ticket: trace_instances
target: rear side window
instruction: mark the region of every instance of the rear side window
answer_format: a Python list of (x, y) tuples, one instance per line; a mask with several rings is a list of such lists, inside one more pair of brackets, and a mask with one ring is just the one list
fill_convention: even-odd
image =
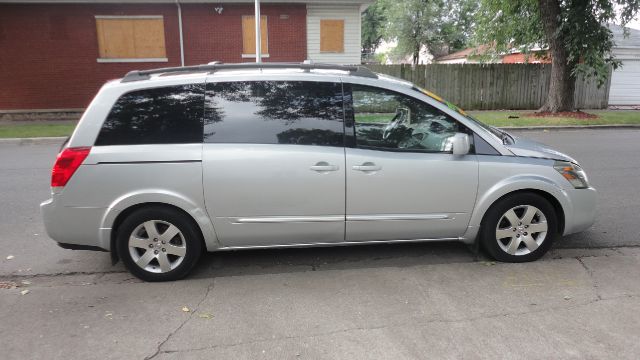
[(121, 96), (113, 107), (104, 123), (96, 141), (95, 145), (177, 144), (182, 143), (202, 143), (202, 129), (204, 113), (204, 84), (189, 84), (184, 85), (141, 90), (128, 93)]
[(207, 83), (206, 100), (206, 110), (204, 132), (204, 141), (210, 143), (294, 144), (330, 146), (343, 146), (344, 122), (341, 84), (335, 83), (292, 81), (257, 81), (253, 82)]

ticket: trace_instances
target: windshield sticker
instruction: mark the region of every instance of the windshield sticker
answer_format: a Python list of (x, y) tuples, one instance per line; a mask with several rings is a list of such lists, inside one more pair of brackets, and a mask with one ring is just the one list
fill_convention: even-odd
[(443, 104), (444, 104), (452, 110), (453, 110), (461, 114), (461, 115), (468, 116), (464, 110), (454, 104), (450, 102), (445, 100), (439, 96), (427, 90), (418, 87), (419, 90), (424, 94)]
[(427, 90), (424, 90), (423, 88), (422, 92), (426, 95), (434, 99), (439, 102), (443, 103), (445, 102), (444, 99), (433, 93)]

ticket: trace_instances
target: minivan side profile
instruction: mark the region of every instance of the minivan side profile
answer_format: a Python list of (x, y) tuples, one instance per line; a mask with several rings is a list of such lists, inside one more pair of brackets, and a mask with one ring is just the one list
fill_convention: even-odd
[(445, 100), (408, 82), (371, 72), (364, 67), (306, 63), (218, 64), (130, 72), (124, 78), (105, 83), (86, 110), (68, 142), (60, 152), (52, 171), (51, 198), (40, 205), (47, 233), (64, 248), (108, 251), (136, 276), (147, 281), (177, 280), (188, 274), (204, 251), (450, 240), (472, 243), (479, 241), (490, 255), (500, 261), (521, 262), (539, 259), (559, 236), (586, 230), (595, 220), (596, 192), (579, 164), (571, 157), (534, 142), (482, 124)]

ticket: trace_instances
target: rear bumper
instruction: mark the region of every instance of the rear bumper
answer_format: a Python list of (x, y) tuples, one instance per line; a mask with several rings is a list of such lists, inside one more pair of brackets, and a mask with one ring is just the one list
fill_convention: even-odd
[(62, 248), (88, 249), (109, 251), (109, 243), (103, 244), (101, 241), (101, 221), (106, 210), (105, 208), (77, 207), (62, 206), (58, 198), (58, 194), (53, 194), (51, 198), (41, 203), (40, 208), (46, 232), (48, 236), (60, 244)]
[(563, 235), (566, 235), (583, 231), (592, 226), (595, 220), (597, 200), (597, 191), (593, 188), (589, 188), (585, 189), (574, 189), (566, 191), (572, 206), (571, 211), (566, 211), (565, 218), (565, 227)]

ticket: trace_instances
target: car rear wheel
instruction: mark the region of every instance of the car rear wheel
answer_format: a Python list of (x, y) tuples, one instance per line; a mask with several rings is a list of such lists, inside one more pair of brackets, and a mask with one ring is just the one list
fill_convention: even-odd
[(498, 261), (509, 262), (524, 262), (536, 260), (544, 255), (550, 248), (557, 235), (557, 220), (555, 209), (545, 198), (533, 193), (516, 193), (501, 199), (488, 210), (481, 226), (481, 242), (489, 254)]
[(137, 210), (128, 216), (118, 228), (117, 237), (117, 248), (118, 254), (129, 271), (138, 278), (147, 281), (170, 281), (179, 279), (187, 275), (196, 264), (202, 252), (202, 238), (194, 222), (186, 215), (176, 210), (167, 207), (151, 206)]

